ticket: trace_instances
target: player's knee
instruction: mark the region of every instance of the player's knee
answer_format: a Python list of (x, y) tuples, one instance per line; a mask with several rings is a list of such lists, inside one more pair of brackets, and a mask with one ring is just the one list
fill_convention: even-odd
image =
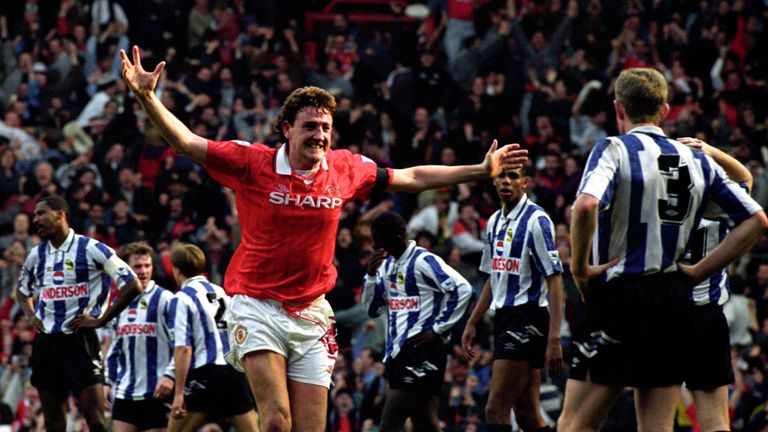
[(523, 431), (535, 431), (537, 430), (546, 424), (541, 416), (537, 413), (526, 410), (518, 410), (516, 407), (515, 412), (515, 418), (518, 424)]
[(497, 423), (508, 423), (510, 414), (511, 406), (498, 398), (491, 397), (486, 405), (485, 411), (487, 420), (490, 422)]
[(590, 425), (583, 422), (576, 421), (579, 420), (571, 416), (561, 415), (558, 420), (556, 430), (559, 432), (596, 432), (599, 428), (599, 426)]
[(262, 432), (289, 432), (291, 429), (292, 421), (289, 413), (276, 410), (275, 411), (260, 414), (261, 428)]
[(419, 431), (431, 432), (435, 432), (440, 431), (439, 422), (436, 414), (434, 415), (430, 412), (415, 414), (411, 417), (411, 421), (413, 422), (414, 430)]
[(86, 418), (86, 422), (88, 425), (88, 430), (91, 432), (107, 432), (106, 421), (103, 415), (98, 418)]

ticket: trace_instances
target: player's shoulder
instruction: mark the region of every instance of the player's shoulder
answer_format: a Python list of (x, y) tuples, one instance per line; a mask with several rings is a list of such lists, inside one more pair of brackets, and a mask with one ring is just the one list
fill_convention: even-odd
[(374, 161), (367, 157), (358, 153), (354, 153), (346, 149), (330, 149), (325, 156), (329, 164), (336, 166), (340, 163), (345, 164), (357, 164), (370, 163), (375, 165)]
[(253, 143), (241, 140), (228, 140), (224, 141), (209, 141), (209, 148), (212, 147), (219, 151), (225, 151), (245, 150), (254, 156), (272, 157), (277, 152), (277, 148), (268, 146), (262, 143), (254, 142)]
[(530, 206), (531, 210), (531, 215), (528, 221), (538, 221), (542, 218), (552, 223), (552, 219), (545, 209), (533, 202)]

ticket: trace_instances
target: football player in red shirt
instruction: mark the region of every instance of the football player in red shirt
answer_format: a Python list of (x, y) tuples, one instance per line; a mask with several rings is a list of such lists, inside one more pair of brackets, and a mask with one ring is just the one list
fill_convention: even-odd
[(336, 356), (333, 313), (324, 296), (335, 284), (336, 270), (332, 263), (336, 232), (343, 203), (354, 199), (367, 199), (374, 189), (396, 192), (414, 192), (493, 177), (525, 162), (527, 152), (512, 144), (499, 148), (495, 140), (481, 164), (460, 166), (420, 166), (403, 169), (382, 169), (370, 160), (345, 150), (330, 150), (336, 101), (330, 93), (314, 86), (296, 89), (287, 99), (277, 117), (276, 130), (283, 144), (277, 149), (238, 141), (215, 142), (196, 135), (161, 104), (154, 92), (165, 63), (160, 62), (152, 72), (143, 70), (138, 47), (133, 46), (133, 61), (121, 50), (123, 77), (150, 119), (173, 149), (198, 161), (219, 182), (235, 191), (243, 238), (227, 271), (224, 288), (234, 297), (226, 316), (232, 346), (227, 359), (237, 368), (245, 371), (260, 411), (262, 431), (321, 431), (325, 429), (328, 387)]

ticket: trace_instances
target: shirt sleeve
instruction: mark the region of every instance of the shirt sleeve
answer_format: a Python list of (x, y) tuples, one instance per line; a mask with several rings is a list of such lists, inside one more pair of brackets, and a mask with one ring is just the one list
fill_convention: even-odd
[(531, 232), (529, 238), (529, 247), (533, 261), (538, 270), (546, 277), (563, 272), (562, 264), (555, 243), (553, 222), (547, 216), (542, 215), (532, 222)]
[(34, 295), (35, 281), (34, 273), (37, 262), (37, 249), (33, 249), (27, 256), (24, 264), (21, 270), (18, 283), (18, 290), (24, 295), (28, 297)]
[(487, 224), (484, 239), (484, 245), (482, 249), (482, 254), (480, 263), (479, 270), (490, 275), (491, 271), (492, 250), (493, 246), (494, 227), (498, 219), (493, 215)]
[(250, 178), (250, 167), (253, 162), (253, 156), (261, 149), (265, 147), (261, 144), (252, 144), (242, 141), (208, 141), (206, 156), (205, 167), (207, 171), (216, 181), (225, 186), (238, 192), (244, 183), (244, 179)]
[[(386, 295), (386, 290), (384, 284), (384, 276), (379, 268), (374, 276), (366, 274), (363, 280), (363, 288), (361, 298), (361, 303), (365, 308), (369, 316), (374, 318), (380, 316), (381, 314), (386, 308), (387, 301), (385, 297)], [(384, 267), (386, 263), (382, 263), (381, 267)]]
[(438, 291), (443, 293), (441, 304), (439, 309), (441, 312), (436, 319), (432, 328), (435, 333), (440, 335), (444, 334), (459, 321), (464, 314), (472, 294), (471, 285), (459, 273), (449, 266), (438, 256), (426, 253), (419, 267), (424, 281)]
[(610, 201), (614, 189), (613, 185), (619, 168), (620, 158), (620, 154), (617, 143), (610, 139), (605, 139), (595, 146), (589, 156), (577, 195), (585, 193), (593, 196), (602, 202), (606, 201)]
[(190, 307), (182, 297), (184, 294), (178, 292), (172, 302), (172, 308), (174, 311), (173, 319), (174, 327), (173, 326), (174, 344), (175, 347), (186, 346), (192, 346), (193, 342), (192, 323), (197, 322), (193, 315), (194, 309)]
[(137, 278), (130, 266), (117, 256), (111, 248), (100, 242), (94, 241), (88, 248), (88, 253), (98, 268), (101, 267), (105, 273), (109, 275), (116, 283), (119, 290), (128, 283)]
[[(175, 310), (176, 306), (175, 301), (175, 296), (169, 293), (169, 298), (163, 309), (163, 331), (167, 334), (169, 344), (168, 349), (173, 353), (174, 345), (174, 330)], [(169, 363), (162, 374), (175, 380), (175, 362), (173, 354), (171, 354)]]
[(351, 182), (351, 187), (355, 192), (352, 199), (358, 199), (367, 200), (370, 196), (375, 186), (381, 189), (385, 189), (389, 184), (393, 175), (391, 169), (387, 168), (385, 172), (387, 177), (385, 179), (383, 174), (374, 161), (362, 155), (349, 153), (349, 159), (351, 164), (349, 173)]
[(758, 203), (750, 197), (747, 191), (738, 183), (731, 180), (720, 166), (708, 159), (709, 165), (713, 168), (712, 175), (712, 181), (710, 187), (710, 199), (704, 212), (703, 217), (710, 219), (720, 219), (725, 220), (730, 228), (738, 225), (762, 209)]

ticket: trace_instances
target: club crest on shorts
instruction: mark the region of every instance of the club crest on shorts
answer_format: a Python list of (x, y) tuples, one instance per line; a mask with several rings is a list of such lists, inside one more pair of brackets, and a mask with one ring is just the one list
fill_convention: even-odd
[(237, 325), (234, 332), (235, 340), (235, 341), (238, 345), (242, 345), (245, 341), (247, 336), (247, 330), (245, 326), (241, 325)]

